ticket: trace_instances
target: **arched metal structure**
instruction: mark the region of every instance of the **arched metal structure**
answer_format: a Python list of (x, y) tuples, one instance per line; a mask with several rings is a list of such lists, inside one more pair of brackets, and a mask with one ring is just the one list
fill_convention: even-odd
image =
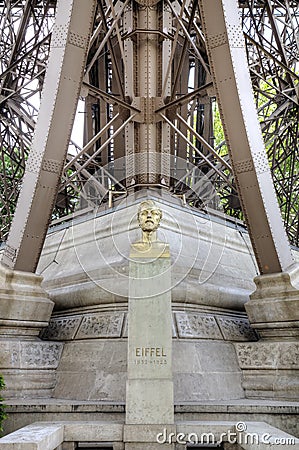
[[(113, 1), (106, 2), (98, 2), (81, 91), (85, 104), (84, 142), (82, 149), (71, 141), (62, 176), (53, 216), (63, 216), (73, 211), (78, 202), (78, 195), (87, 179), (96, 172), (100, 172), (94, 191), (87, 194), (87, 201), (95, 202), (98, 197), (108, 201), (108, 190), (126, 193), (129, 188), (148, 185), (167, 187), (178, 194), (185, 194), (188, 202), (197, 207), (203, 207), (188, 187), (198, 182), (197, 173), (183, 174), (179, 184), (171, 174), (181, 168), (168, 165), (167, 155), (171, 154), (196, 164), (212, 181), (221, 199), (225, 211), (237, 217), (242, 217), (236, 186), (225, 143), (221, 139), (221, 128), (217, 115), (215, 97), (200, 10), (197, 2), (185, 1), (150, 3)], [(238, 2), (246, 45), (247, 57), (257, 105), (276, 190), (290, 241), (298, 246), (298, 154), (297, 147), (298, 125), (298, 38), (297, 34), (299, 11), (298, 2), (266, 0)], [(56, 2), (3, 1), (1, 5), (2, 31), (2, 70), (1, 125), (2, 155), (1, 174), (3, 189), (1, 202), (3, 239), (7, 234), (17, 198), (32, 135), (49, 49), (50, 38)], [(120, 168), (114, 162), (125, 155), (128, 165)], [(132, 155), (137, 155), (138, 167), (134, 167)], [(146, 156), (154, 145), (153, 157)], [(144, 69), (150, 67), (145, 80)], [(156, 165), (163, 168), (156, 171)]]

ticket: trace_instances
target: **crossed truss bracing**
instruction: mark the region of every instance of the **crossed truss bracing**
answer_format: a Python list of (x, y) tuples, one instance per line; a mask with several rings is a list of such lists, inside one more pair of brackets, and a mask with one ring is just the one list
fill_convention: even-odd
[[(141, 26), (137, 3), (131, 0), (119, 1), (106, 0), (98, 3), (81, 94), (81, 113), (84, 117), (84, 138), (81, 146), (71, 141), (52, 218), (65, 217), (79, 207), (90, 207), (101, 202), (111, 202), (111, 193), (126, 195), (128, 190), (146, 185), (166, 186), (177, 195), (183, 195), (193, 207), (206, 208), (201, 195), (197, 195), (203, 173), (212, 182), (225, 212), (238, 218), (243, 218), (219, 117), (197, 1), (180, 0), (160, 2), (155, 19), (148, 17), (148, 28)], [(298, 134), (299, 12), (298, 2), (273, 0), (251, 1), (239, 1), (239, 9), (246, 43), (247, 55), (257, 106), (275, 186), (288, 236), (292, 243), (298, 246), (299, 174)], [(0, 166), (1, 200), (1, 240), (6, 238), (16, 203), (38, 111), (55, 12), (55, 1), (23, 1), (0, 1), (1, 39), (1, 88), (0, 133), (2, 146)], [(152, 84), (140, 85), (143, 67), (137, 52), (150, 27), (153, 48), (148, 47), (146, 52), (156, 52), (154, 71), (160, 74), (155, 88), (162, 103), (144, 109), (153, 115), (153, 122), (159, 130), (154, 141), (159, 147), (167, 135), (171, 144), (167, 151), (172, 155), (170, 166), (164, 156), (153, 155), (149, 163), (151, 176), (144, 177), (142, 166), (145, 159), (140, 142), (146, 147), (148, 137), (142, 127), (140, 115), (143, 106), (132, 98), (143, 98)], [(138, 165), (132, 164), (131, 153), (135, 148), (138, 155)], [(156, 165), (163, 166), (161, 177), (157, 176)], [(92, 176), (92, 182), (86, 190), (86, 183)], [(182, 169), (180, 161), (187, 162)]]

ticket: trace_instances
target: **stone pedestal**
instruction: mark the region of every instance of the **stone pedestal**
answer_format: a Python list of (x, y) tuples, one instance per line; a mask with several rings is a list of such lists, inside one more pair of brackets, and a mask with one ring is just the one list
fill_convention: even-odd
[[(173, 387), (172, 374), (172, 329), (170, 255), (168, 245), (160, 242), (155, 242), (147, 249), (137, 244), (132, 246), (130, 257), (130, 278), (128, 328), (128, 375), (126, 393), (126, 416), (125, 435), (126, 449), (135, 450), (147, 448), (155, 449), (164, 447), (156, 441), (157, 434), (164, 428), (173, 425), (174, 421)], [(167, 448), (172, 448), (168, 444)]]
[(4, 398), (49, 397), (55, 384), (55, 370), (58, 364), (63, 344), (55, 342), (43, 342), (38, 337), (41, 330), (48, 325), (54, 304), (48, 298), (47, 294), (41, 287), (42, 277), (29, 273), (10, 270), (0, 265), (0, 309), (1, 313), (0, 324), (0, 371), (3, 375), (6, 385), (6, 389), (4, 393)]
[(236, 344), (237, 354), (240, 366), (243, 372), (243, 387), (248, 398), (277, 398), (294, 401), (299, 399), (299, 269), (299, 265), (293, 265), (288, 272), (276, 274), (259, 276), (255, 278), (257, 290), (250, 296), (250, 300), (245, 307), (252, 327), (256, 329), (261, 337), (260, 341), (253, 343)]

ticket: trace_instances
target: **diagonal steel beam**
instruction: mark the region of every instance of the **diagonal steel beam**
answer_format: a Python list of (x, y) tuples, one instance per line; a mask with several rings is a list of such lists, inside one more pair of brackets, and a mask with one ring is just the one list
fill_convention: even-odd
[(254, 101), (248, 66), (246, 58), (245, 44), (239, 18), (237, 0), (199, 0), (200, 7), (209, 58), (227, 140), (233, 170), (257, 262), (261, 273), (272, 273), (284, 271), (294, 262), (284, 228), (275, 194), (274, 188)]
[(13, 269), (34, 272), (37, 265), (50, 220), (58, 188), (73, 123), (81, 85), (90, 35), (93, 23), (96, 0), (60, 0), (57, 5), (56, 22), (52, 37), (50, 56), (44, 86), (44, 93), (30, 153), (16, 210), (2, 260), (3, 264)]

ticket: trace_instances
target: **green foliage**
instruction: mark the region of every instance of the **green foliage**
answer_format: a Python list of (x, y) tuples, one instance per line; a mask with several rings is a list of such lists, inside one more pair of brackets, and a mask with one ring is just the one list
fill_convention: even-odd
[(220, 155), (220, 156), (224, 156), (227, 154), (228, 150), (225, 141), (225, 137), (223, 128), (220, 116), (220, 113), (218, 105), (216, 101), (215, 100), (213, 107), (213, 124), (215, 143), (215, 148), (217, 148)]
[[(0, 395), (0, 434), (3, 430), (3, 426), (2, 428), (3, 421), (7, 418), (7, 415), (5, 411), (6, 410), (6, 406), (3, 402), (4, 399)], [(5, 387), (5, 385), (4, 380), (2, 375), (0, 375), (0, 391), (4, 389)]]

